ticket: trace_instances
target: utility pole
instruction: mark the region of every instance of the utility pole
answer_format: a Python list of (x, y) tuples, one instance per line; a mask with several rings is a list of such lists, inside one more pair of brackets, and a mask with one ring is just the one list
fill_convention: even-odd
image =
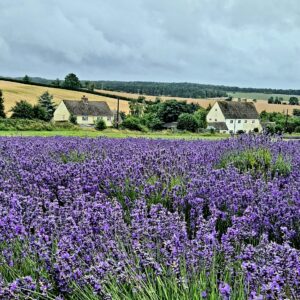
[(288, 110), (287, 108), (286, 114), (285, 127), (285, 132), (287, 132), (288, 118)]
[(117, 129), (119, 129), (119, 104), (120, 100), (118, 96), (117, 101)]

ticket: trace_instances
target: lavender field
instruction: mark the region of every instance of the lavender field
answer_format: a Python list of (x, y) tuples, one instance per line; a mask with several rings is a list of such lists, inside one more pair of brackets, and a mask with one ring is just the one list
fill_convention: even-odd
[(84, 299), (88, 300), (103, 299), (171, 300), (179, 299), (300, 299), (300, 143), (276, 140), (265, 137), (245, 136), (221, 141), (176, 141), (139, 139), (37, 138), (0, 138), (0, 299)]

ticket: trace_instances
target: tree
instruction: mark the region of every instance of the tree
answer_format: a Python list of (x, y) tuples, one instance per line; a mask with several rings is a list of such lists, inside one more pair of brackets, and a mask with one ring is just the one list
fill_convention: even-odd
[(122, 123), (122, 127), (125, 128), (132, 130), (143, 131), (145, 131), (145, 128), (141, 123), (139, 118), (134, 116), (128, 116)]
[(57, 77), (57, 79), (53, 81), (52, 82), (51, 84), (56, 87), (59, 87), (60, 85), (60, 81)]
[(178, 121), (177, 128), (181, 130), (185, 130), (193, 132), (196, 132), (198, 128), (198, 123), (194, 115), (188, 113), (184, 113), (179, 116)]
[(299, 99), (298, 98), (293, 96), (294, 97), (290, 97), (289, 102), (290, 105), (299, 105)]
[(29, 76), (27, 75), (26, 74), (23, 78), (23, 82), (25, 83), (29, 83), (31, 80)]
[(10, 110), (13, 112), (11, 118), (28, 119), (34, 119), (34, 117), (33, 106), (25, 100), (22, 100), (18, 102), (17, 101), (14, 107)]
[(160, 120), (166, 123), (171, 122), (175, 122), (177, 121), (179, 116), (183, 113), (193, 113), (197, 110), (199, 109), (199, 105), (191, 103), (192, 104), (188, 104), (184, 101), (169, 100), (156, 105), (158, 105), (157, 117), (158, 116)]
[(274, 99), (272, 95), (268, 100), (269, 105), (270, 104), (273, 104), (274, 103)]
[(38, 102), (41, 107), (45, 110), (46, 114), (46, 120), (49, 121), (53, 118), (53, 116), (56, 106), (53, 101), (53, 95), (52, 95), (47, 91), (46, 91), (39, 97)]
[(68, 74), (65, 78), (63, 86), (66, 88), (73, 89), (79, 89), (81, 86), (80, 82), (78, 78), (74, 73), (69, 73), (71, 74)]
[(204, 109), (200, 109), (198, 110), (194, 113), (194, 117), (195, 117), (198, 123), (198, 127), (201, 128), (206, 128), (207, 126), (206, 117), (208, 113), (209, 112)]
[(162, 128), (163, 122), (158, 118), (156, 114), (152, 113), (149, 113), (144, 115), (141, 121), (141, 123), (149, 128), (149, 129), (154, 130), (161, 130)]
[(15, 106), (10, 110), (13, 112), (11, 118), (17, 119), (35, 119), (46, 120), (46, 112), (44, 108), (43, 108), (39, 105), (35, 105), (33, 106), (25, 100), (20, 100), (22, 101), (16, 102)]
[(96, 121), (95, 128), (96, 130), (100, 130), (101, 131), (107, 128), (107, 126), (105, 122), (102, 118), (100, 118)]
[(140, 104), (137, 100), (134, 100), (130, 101), (129, 105), (130, 113), (132, 116), (141, 117), (143, 113), (145, 108), (145, 104), (141, 103)]
[(4, 100), (2, 90), (0, 90), (0, 118), (6, 118), (5, 110), (4, 105)]
[(47, 113), (45, 109), (46, 108), (44, 108), (39, 105), (34, 105), (32, 108), (33, 118), (36, 119), (42, 120), (44, 121), (48, 121), (47, 117)]
[(296, 116), (300, 116), (300, 109), (294, 109), (293, 111), (293, 115)]
[(75, 115), (71, 114), (69, 118), (69, 120), (72, 124), (77, 125), (77, 117)]

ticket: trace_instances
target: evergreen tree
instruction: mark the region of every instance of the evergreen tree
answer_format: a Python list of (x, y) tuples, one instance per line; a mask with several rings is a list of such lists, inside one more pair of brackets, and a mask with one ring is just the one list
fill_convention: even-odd
[(0, 118), (4, 118), (6, 117), (4, 109), (4, 100), (2, 92), (2, 90), (0, 90)]
[(27, 75), (26, 74), (23, 78), (23, 82), (25, 83), (29, 83), (31, 81), (29, 76)]
[(22, 119), (34, 119), (34, 115), (33, 106), (25, 100), (22, 100), (18, 102), (17, 101), (14, 107), (11, 110), (13, 113), (11, 117), (11, 118)]
[(53, 101), (53, 95), (52, 95), (47, 91), (46, 91), (39, 97), (38, 101), (40, 106), (45, 110), (46, 114), (46, 120), (49, 121), (52, 119), (56, 106)]

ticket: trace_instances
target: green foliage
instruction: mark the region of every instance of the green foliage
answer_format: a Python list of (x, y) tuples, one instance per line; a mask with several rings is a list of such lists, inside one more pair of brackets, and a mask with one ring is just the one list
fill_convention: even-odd
[(129, 102), (129, 106), (130, 112), (131, 115), (136, 117), (140, 117), (142, 116), (145, 109), (145, 104), (140, 102), (137, 100), (133, 100)]
[(85, 161), (86, 159), (86, 154), (84, 153), (82, 153), (76, 150), (72, 151), (68, 152), (70, 153), (62, 153), (60, 156), (61, 161), (66, 164), (67, 163), (71, 162), (76, 163), (80, 163)]
[(81, 86), (81, 84), (78, 78), (74, 73), (69, 73), (71, 74), (68, 74), (65, 78), (63, 85), (65, 88), (74, 89), (79, 89)]
[(15, 106), (11, 109), (12, 113), (12, 114), (11, 118), (28, 119), (34, 119), (34, 117), (33, 106), (25, 100), (20, 100), (22, 101), (16, 102)]
[(294, 97), (290, 97), (289, 102), (290, 105), (299, 105), (299, 99), (298, 98), (293, 96)]
[(34, 105), (32, 108), (33, 118), (36, 119), (42, 120), (44, 121), (48, 121), (47, 114), (46, 110), (42, 107), (39, 105)]
[(162, 128), (163, 122), (159, 119), (155, 113), (147, 113), (149, 114), (145, 114), (141, 120), (141, 123), (147, 127), (152, 130), (161, 130)]
[(198, 123), (198, 127), (203, 129), (207, 127), (207, 124), (206, 117), (208, 113), (208, 111), (202, 108), (198, 109), (195, 113), (194, 111), (194, 116), (196, 119)]
[(178, 121), (177, 128), (181, 130), (188, 130), (186, 131), (196, 132), (198, 128), (198, 124), (197, 120), (194, 115), (188, 113), (184, 113), (179, 116)]
[(300, 109), (294, 109), (293, 111), (293, 115), (296, 116), (300, 116)]
[(5, 110), (4, 105), (4, 100), (2, 90), (0, 90), (0, 118), (6, 118)]
[(47, 119), (47, 114), (44, 108), (43, 108), (39, 105), (35, 105), (33, 106), (25, 100), (20, 100), (22, 101), (16, 102), (15, 106), (10, 110), (13, 112), (11, 118), (14, 119), (37, 119), (46, 121)]
[(132, 116), (128, 116), (122, 123), (121, 127), (126, 128), (132, 130), (143, 131), (147, 131), (146, 127), (141, 124), (141, 120), (139, 118)]
[(192, 104), (187, 104), (186, 101), (185, 101), (168, 100), (161, 103), (157, 103), (153, 105), (149, 105), (147, 108), (146, 112), (149, 112), (156, 113), (158, 118), (164, 123), (175, 122), (177, 121), (179, 116), (183, 113), (193, 113), (199, 109), (199, 105), (191, 103)]
[(297, 127), (300, 126), (300, 118), (297, 116), (291, 117), (293, 116), (286, 116), (285, 114), (281, 113), (275, 113), (277, 112), (269, 113), (263, 111), (260, 115), (262, 122), (275, 122), (275, 126), (271, 125), (267, 125), (267, 131), (270, 133), (286, 132), (289, 133), (295, 132)]
[(54, 129), (54, 127), (49, 123), (40, 120), (20, 119), (0, 119), (0, 131), (8, 131), (12, 130), (25, 131), (29, 130), (40, 131), (50, 131)]
[(26, 74), (23, 78), (23, 82), (26, 83), (32, 82), (31, 81), (31, 80), (29, 76), (27, 75)]
[(226, 97), (227, 95), (222, 86), (216, 86), (199, 84), (189, 83), (173, 83), (151, 82), (132, 82), (110, 81), (98, 81), (94, 84), (99, 90), (104, 86), (106, 90), (115, 91), (121, 91), (129, 93), (142, 94), (155, 96), (159, 97), (164, 95), (173, 97), (194, 98)]
[(52, 85), (56, 87), (59, 87), (60, 85), (60, 81), (57, 77), (57, 79), (51, 82), (51, 86)]
[(14, 119), (9, 118), (5, 119), (0, 119), (0, 131), (44, 131), (65, 130), (73, 130), (77, 127), (67, 122), (51, 124), (51, 123), (40, 120), (20, 119)]
[(77, 125), (77, 117), (75, 115), (71, 114), (69, 118), (69, 120), (72, 124)]
[(53, 101), (53, 95), (52, 95), (47, 91), (46, 91), (39, 97), (38, 102), (41, 107), (45, 110), (46, 114), (45, 120), (50, 121), (53, 117), (53, 116), (56, 106)]
[(239, 152), (232, 152), (223, 156), (220, 162), (217, 166), (217, 168), (226, 168), (231, 165), (238, 169), (241, 173), (250, 172), (254, 176), (258, 177), (262, 174), (266, 179), (269, 172), (273, 178), (277, 174), (281, 176), (288, 176), (291, 171), (291, 165), (289, 161), (285, 160), (281, 153), (274, 161), (274, 159), (270, 150), (265, 148), (259, 148), (257, 149), (249, 149)]
[(100, 118), (96, 121), (95, 125), (95, 129), (101, 131), (106, 129), (107, 127), (106, 122), (101, 118)]

